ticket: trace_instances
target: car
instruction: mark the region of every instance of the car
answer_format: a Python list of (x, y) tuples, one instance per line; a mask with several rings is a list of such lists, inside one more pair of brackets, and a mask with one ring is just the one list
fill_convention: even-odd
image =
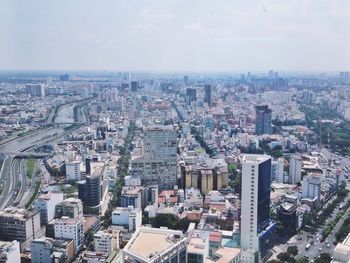
[(331, 247), (330, 246), (329, 242), (328, 244), (327, 242), (327, 248)]

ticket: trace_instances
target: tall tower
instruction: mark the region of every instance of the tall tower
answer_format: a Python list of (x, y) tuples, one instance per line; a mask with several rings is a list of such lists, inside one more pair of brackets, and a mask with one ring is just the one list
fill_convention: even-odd
[(173, 189), (177, 182), (177, 131), (171, 126), (150, 126), (145, 129), (142, 151), (143, 151), (142, 156), (132, 159), (131, 166), (130, 175), (135, 176), (139, 176), (141, 179), (142, 185), (158, 185), (160, 190)]
[(209, 107), (213, 106), (212, 105), (212, 89), (211, 85), (205, 85), (205, 91), (204, 89), (205, 94), (204, 101), (208, 103)]
[(270, 208), (271, 168), (271, 156), (267, 155), (252, 155), (248, 154), (243, 156), (242, 167), (242, 189), (241, 212), (241, 236), (242, 262), (257, 262), (260, 258), (261, 253), (264, 254), (263, 248), (261, 246), (263, 235), (270, 224), (270, 216), (269, 212)]
[(260, 105), (262, 106), (257, 106), (255, 107), (256, 111), (256, 128), (255, 126), (256, 135), (268, 134), (272, 134), (272, 128), (271, 124), (272, 114), (272, 110), (268, 108), (268, 105)]

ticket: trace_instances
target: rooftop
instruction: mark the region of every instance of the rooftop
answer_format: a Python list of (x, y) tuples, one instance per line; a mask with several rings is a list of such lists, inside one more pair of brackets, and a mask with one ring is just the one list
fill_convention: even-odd
[(181, 231), (172, 230), (166, 229), (157, 229), (144, 227), (139, 229), (139, 231), (135, 233), (127, 245), (124, 250), (132, 253), (147, 260), (151, 259), (157, 255), (157, 254), (161, 254), (175, 245), (181, 242), (185, 238)]

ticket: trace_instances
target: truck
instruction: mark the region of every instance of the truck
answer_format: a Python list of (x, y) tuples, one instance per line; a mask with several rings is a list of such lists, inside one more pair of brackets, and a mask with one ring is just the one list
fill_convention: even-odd
[(309, 243), (305, 246), (305, 250), (308, 250), (311, 246), (311, 244)]

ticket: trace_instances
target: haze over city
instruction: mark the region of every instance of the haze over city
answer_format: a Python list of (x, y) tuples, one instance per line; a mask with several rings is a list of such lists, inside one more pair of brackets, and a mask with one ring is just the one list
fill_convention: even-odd
[(346, 0), (320, 1), (309, 0), (289, 1), (263, 0), (232, 1), (224, 0), (215, 1), (205, 0), (175, 0), (153, 1), (142, 0), (118, 1), (106, 0), (98, 1), (74, 0), (53, 1), (39, 0), (24, 1), (14, 0), (3, 0), (0, 4), (0, 70), (117, 70), (152, 71), (265, 71), (271, 68), (283, 71), (337, 71), (344, 70), (350, 66), (350, 42), (349, 38), (350, 10), (350, 2)]
[(0, 263), (350, 263), (350, 0), (215, 0), (1, 0), (0, 8)]

